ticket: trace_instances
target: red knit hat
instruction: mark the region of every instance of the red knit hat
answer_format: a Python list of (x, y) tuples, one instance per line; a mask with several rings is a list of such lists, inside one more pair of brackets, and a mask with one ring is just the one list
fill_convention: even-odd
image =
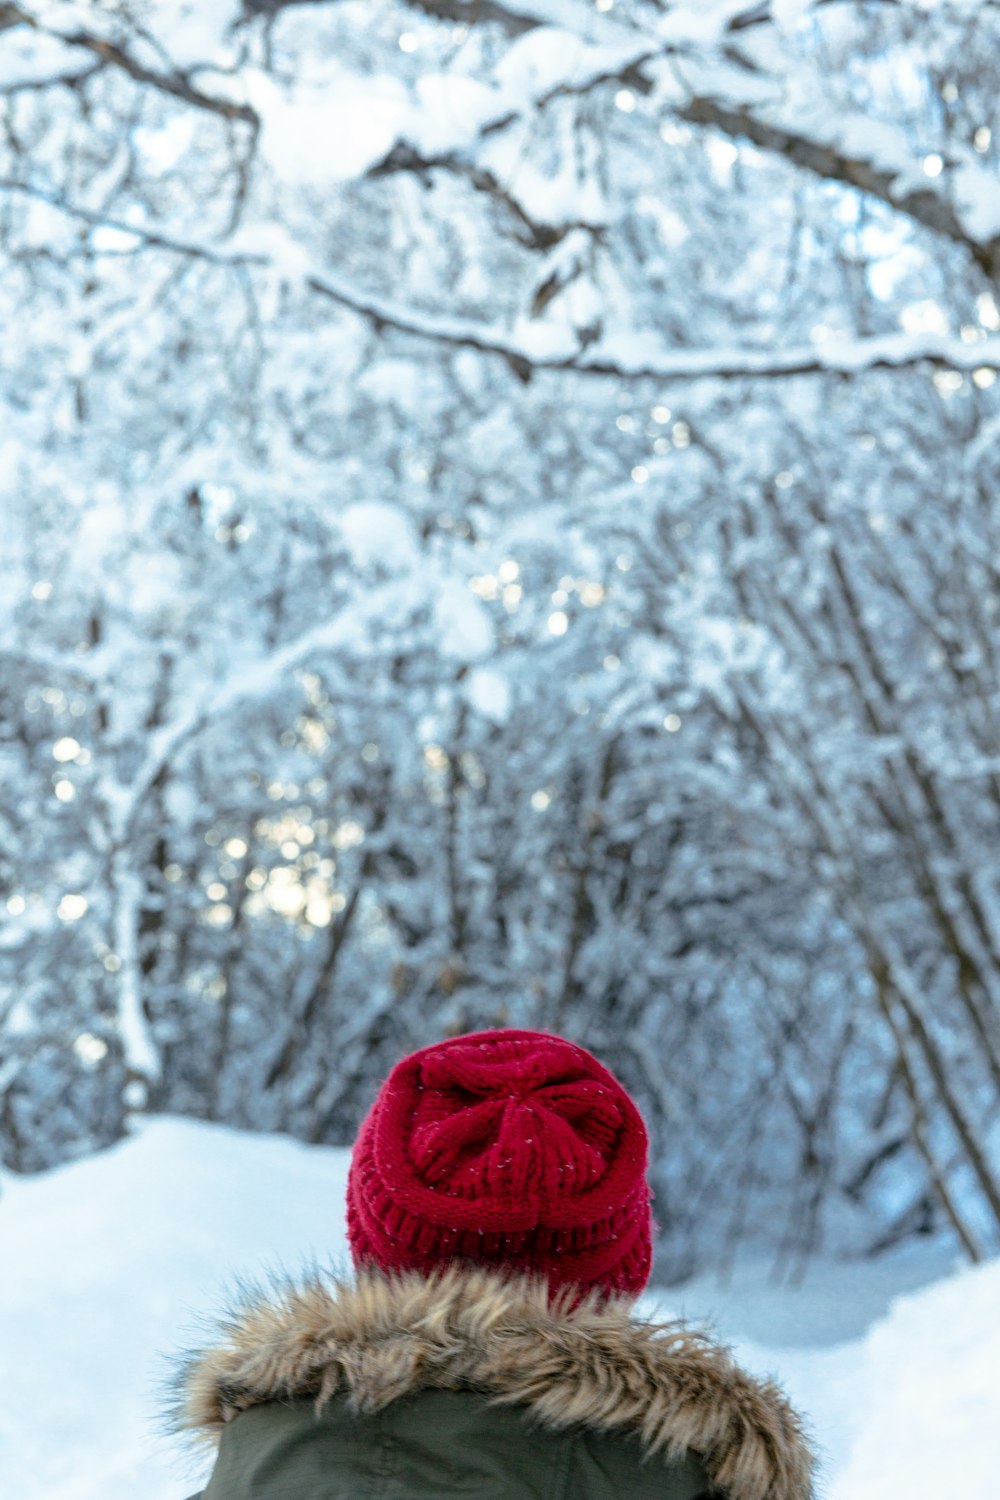
[(499, 1030), (460, 1036), (417, 1051), (394, 1066), (359, 1131), (349, 1172), (347, 1200), (348, 1235), (355, 1264), (428, 1272), (456, 1258), (544, 1274), (553, 1292), (568, 1283), (613, 1294), (637, 1294), (647, 1284), (651, 1259), (650, 1191), (645, 1177), (648, 1135), (634, 1103), (616, 1079), (587, 1050), (559, 1037), (531, 1031)]

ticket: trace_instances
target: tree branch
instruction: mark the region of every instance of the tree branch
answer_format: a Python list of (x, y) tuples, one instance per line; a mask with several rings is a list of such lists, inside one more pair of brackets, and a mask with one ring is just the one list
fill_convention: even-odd
[[(963, 224), (953, 202), (939, 188), (931, 187), (931, 179), (919, 181), (923, 169), (915, 159), (909, 172), (881, 167), (874, 161), (852, 154), (833, 143), (815, 140), (757, 116), (748, 105), (726, 103), (705, 95), (694, 94), (687, 102), (672, 106), (672, 113), (690, 123), (713, 127), (732, 137), (744, 139), (825, 180), (837, 182), (861, 190), (922, 225), (961, 244), (992, 280), (1000, 280), (1000, 235), (980, 241)], [(952, 174), (946, 169), (938, 181), (946, 187)], [(965, 163), (965, 170), (982, 171), (976, 164)]]
[[(259, 702), (288, 682), (290, 674), (315, 654), (344, 648), (357, 643), (365, 612), (346, 610), (310, 629), (275, 650), (271, 655), (236, 667), (227, 680), (207, 691), (184, 713), (146, 737), (146, 754), (131, 782), (123, 787), (107, 788), (112, 842), (117, 848), (128, 841), (136, 818), (157, 776), (187, 742), (234, 707), (247, 702)], [(391, 582), (370, 591), (366, 601), (369, 621), (376, 621), (391, 612), (398, 593), (396, 585)]]
[[(626, 329), (582, 350), (573, 334), (539, 322), (533, 339), (516, 338), (501, 328), (444, 314), (418, 312), (342, 282), (327, 273), (307, 269), (296, 271), (306, 288), (364, 318), (378, 334), (390, 329), (445, 347), (467, 349), (502, 358), (521, 381), (528, 382), (535, 373), (559, 372), (629, 381), (669, 381), (712, 377), (771, 379), (800, 375), (831, 374), (853, 377), (872, 369), (899, 369), (920, 366), (952, 370), (1000, 369), (1000, 337), (969, 345), (950, 335), (898, 333), (867, 338), (837, 339), (818, 345), (800, 345), (782, 349), (726, 347), (702, 349), (660, 347), (646, 335)], [(24, 192), (98, 227), (115, 228), (154, 248), (203, 259), (224, 268), (280, 269), (273, 256), (253, 251), (228, 253), (209, 244), (184, 240), (163, 231), (149, 229), (64, 203), (51, 191), (12, 179), (0, 179), (0, 189)]]
[(0, 191), (15, 192), (42, 202), (96, 229), (109, 229), (134, 237), (139, 244), (156, 249), (162, 249), (181, 256), (206, 260), (225, 265), (239, 265), (251, 263), (253, 257), (227, 256), (208, 243), (184, 240), (169, 233), (134, 224), (104, 212), (91, 210), (81, 205), (68, 203), (54, 190), (16, 178), (0, 177)]
[(575, 229), (581, 229), (597, 238), (603, 235), (604, 227), (575, 219), (560, 223), (545, 222), (531, 216), (510, 190), (503, 185), (492, 170), (480, 166), (455, 152), (424, 155), (406, 142), (400, 140), (384, 158), (369, 169), (365, 175), (372, 179), (408, 171), (421, 178), (429, 177), (434, 171), (442, 171), (465, 179), (474, 190), (492, 198), (515, 219), (523, 232), (518, 236), (527, 247), (534, 250), (547, 250), (556, 245)]
[[(919, 365), (949, 369), (1000, 368), (1000, 338), (970, 345), (945, 334), (894, 334), (787, 348), (651, 349), (628, 330), (587, 349), (555, 353), (535, 352), (528, 343), (476, 322), (431, 314), (416, 314), (338, 283), (326, 275), (309, 274), (305, 281), (313, 291), (363, 316), (379, 331), (389, 328), (448, 346), (473, 349), (504, 358), (521, 380), (528, 381), (534, 373), (549, 371), (608, 377), (626, 381), (714, 378), (771, 378), (824, 373), (854, 376), (874, 368), (901, 368)], [(551, 346), (553, 329), (540, 325), (539, 333)]]
[[(499, 24), (508, 35), (519, 36), (544, 24), (530, 14), (519, 14), (516, 9), (506, 7), (495, 0), (408, 0), (410, 7), (434, 18), (460, 24), (470, 24), (478, 22), (493, 22)], [(325, 0), (243, 0), (243, 10), (249, 16), (259, 15), (272, 17), (295, 6), (325, 2)]]
[(71, 90), (78, 89), (101, 71), (106, 65), (99, 60), (83, 67), (63, 73), (30, 79), (23, 79), (0, 86), (0, 96), (10, 98), (20, 94), (42, 91), (51, 88), (65, 87)]
[[(138, 83), (147, 84), (190, 105), (230, 120), (241, 121), (257, 128), (260, 122), (257, 113), (250, 105), (238, 103), (207, 94), (191, 83), (189, 75), (179, 68), (164, 72), (144, 66), (120, 45), (85, 29), (68, 32), (44, 24), (20, 5), (6, 5), (2, 14), (7, 26), (23, 24), (70, 47), (87, 50), (106, 64), (118, 68)], [(66, 81), (54, 78), (53, 82)]]
[[(958, 173), (979, 173), (985, 170), (971, 159), (952, 163), (934, 183), (923, 179), (921, 163), (904, 153), (900, 163), (885, 164), (851, 150), (834, 140), (821, 140), (763, 114), (748, 102), (717, 97), (696, 87), (670, 105), (673, 114), (692, 124), (715, 128), (733, 138), (743, 139), (826, 181), (837, 182), (869, 194), (919, 224), (962, 245), (991, 280), (1000, 280), (1000, 233), (982, 238), (970, 230), (948, 189), (958, 187)], [(104, 64), (120, 69), (138, 83), (146, 84), (195, 107), (260, 129), (262, 119), (252, 106), (204, 93), (183, 69), (159, 70), (142, 65), (125, 47), (82, 27), (70, 33), (46, 26), (20, 5), (8, 5), (2, 10), (6, 25), (26, 24), (73, 47), (87, 49)], [(627, 52), (583, 78), (555, 86), (530, 105), (538, 109), (559, 96), (584, 94), (604, 84), (627, 84), (642, 91), (651, 88), (641, 70), (648, 64), (687, 53), (698, 64), (688, 42), (674, 43), (650, 33), (580, 10), (580, 40), (603, 42)], [(489, 170), (454, 152), (423, 160), (408, 143), (400, 141), (368, 175), (377, 176), (393, 171), (443, 169), (466, 178), (476, 190), (489, 193), (511, 211), (528, 232), (534, 248), (548, 248), (572, 227), (537, 224)], [(455, 0), (430, 0), (419, 8), (443, 19), (502, 20), (512, 35), (543, 25), (567, 25), (565, 7), (542, 0), (530, 0), (521, 8)], [(480, 130), (479, 141), (520, 117), (525, 109), (504, 107)], [(765, 21), (767, 7), (755, 6), (730, 18), (725, 30)], [(273, 14), (284, 7), (279, 0), (258, 0), (245, 6), (249, 14)], [(53, 77), (52, 82), (77, 86), (88, 74)], [(860, 139), (864, 139), (864, 122), (858, 120)]]

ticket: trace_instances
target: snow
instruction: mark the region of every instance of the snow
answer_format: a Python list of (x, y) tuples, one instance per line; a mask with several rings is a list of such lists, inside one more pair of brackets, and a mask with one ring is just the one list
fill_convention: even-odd
[(657, 32), (662, 38), (675, 42), (691, 42), (709, 46), (722, 40), (730, 21), (747, 8), (742, 0), (689, 0), (689, 3), (674, 4), (658, 23)]
[(593, 45), (561, 28), (544, 25), (513, 43), (500, 59), (489, 82), (456, 72), (425, 72), (410, 85), (386, 73), (355, 73), (338, 66), (317, 67), (285, 89), (260, 70), (247, 68), (239, 76), (238, 87), (219, 90), (237, 100), (244, 97), (262, 118), (262, 153), (284, 182), (303, 184), (344, 181), (364, 173), (391, 152), (397, 142), (407, 142), (426, 155), (453, 152), (469, 146), (499, 121), (524, 112), (533, 117), (533, 100), (554, 88), (578, 88), (645, 55), (648, 45), (613, 27), (604, 45)]
[(313, 269), (312, 257), (295, 239), (285, 225), (273, 221), (244, 224), (229, 242), (230, 254), (234, 259), (245, 258), (251, 261), (265, 261), (277, 271), (291, 280), (306, 277)]
[(668, 249), (676, 249), (689, 239), (691, 232), (685, 221), (676, 210), (652, 195), (646, 194), (640, 196), (636, 202), (637, 211), (652, 217), (656, 222), (662, 242)]
[(161, 1071), (160, 1059), (142, 1003), (141, 974), (139, 964), (138, 933), (139, 915), (144, 889), (140, 878), (129, 862), (128, 850), (122, 848), (113, 855), (115, 894), (115, 943), (121, 966), (118, 1002), (118, 1028), (126, 1068), (140, 1079), (149, 1082), (159, 1079)]
[(90, 242), (98, 255), (129, 255), (141, 245), (142, 237), (127, 229), (122, 229), (112, 223), (100, 223), (90, 236)]
[(477, 159), (501, 181), (530, 216), (544, 223), (557, 223), (575, 218), (595, 226), (607, 220), (608, 207), (600, 182), (594, 174), (587, 174), (582, 181), (571, 156), (563, 161), (559, 173), (540, 171), (528, 158), (530, 124), (490, 135), (479, 149)]
[(946, 1495), (960, 1489), (963, 1496), (984, 1497), (1000, 1493), (1000, 1397), (996, 1383), (997, 1338), (1000, 1333), (1000, 1264), (992, 1263), (900, 1301), (872, 1333), (864, 1349), (867, 1416), (845, 1466), (831, 1489), (830, 1500), (880, 1500), (888, 1494), (901, 1492), (900, 1477), (911, 1470), (922, 1495)]
[(405, 86), (389, 76), (353, 74), (344, 69), (329, 69), (326, 76), (290, 91), (282, 90), (264, 73), (248, 70), (244, 78), (249, 101), (262, 117), (262, 149), (273, 169), (287, 182), (304, 184), (343, 181), (357, 176), (389, 153), (409, 112)]
[[(24, 1500), (177, 1500), (201, 1484), (205, 1463), (163, 1432), (162, 1406), (173, 1355), (203, 1338), (202, 1326), (238, 1276), (256, 1280), (281, 1267), (294, 1272), (311, 1263), (347, 1266), (343, 1211), (348, 1152), (167, 1117), (141, 1121), (128, 1140), (100, 1154), (30, 1179), (3, 1177), (0, 1207), (5, 1275), (0, 1282), (0, 1366), (6, 1395), (0, 1410), (0, 1448), (5, 1454), (5, 1492)], [(912, 1247), (880, 1262), (812, 1264), (800, 1286), (777, 1285), (764, 1265), (738, 1266), (725, 1286), (707, 1278), (644, 1299), (643, 1310), (711, 1322), (748, 1367), (777, 1376), (812, 1420), (824, 1458), (825, 1500), (933, 1500), (961, 1490), (962, 1500), (993, 1500), (1000, 1486), (1000, 1446), (995, 1442), (1000, 1406), (994, 1375), (1000, 1351), (1000, 1261), (931, 1281), (948, 1269), (939, 1251)], [(58, 1401), (53, 1400), (53, 1371), (59, 1372)]]
[[(232, 61), (234, 48), (228, 42), (239, 14), (239, 0), (156, 0), (155, 7), (150, 7), (150, 20), (160, 43), (176, 67), (204, 65), (209, 58), (218, 66), (224, 66)], [(149, 48), (148, 59), (151, 66), (163, 66), (159, 47), (154, 45)], [(90, 19), (90, 29), (96, 29), (95, 22), (104, 19), (99, 15)]]
[[(583, 38), (602, 45), (605, 50), (624, 39), (631, 42), (636, 33), (631, 26), (623, 26), (610, 15), (603, 14), (578, 0), (519, 0), (514, 9), (519, 16), (536, 20), (540, 25), (527, 35), (534, 37), (543, 30), (556, 31), (576, 39)], [(700, 5), (704, 0), (695, 0)]]
[(341, 530), (355, 565), (366, 568), (379, 563), (390, 570), (412, 568), (419, 561), (419, 544), (411, 522), (398, 507), (378, 501), (364, 501), (348, 506), (340, 517)]
[(143, 158), (148, 170), (155, 173), (165, 173), (173, 167), (190, 147), (196, 136), (196, 121), (188, 116), (175, 116), (156, 126), (139, 126), (132, 132), (132, 142)]
[(483, 125), (496, 116), (498, 100), (495, 90), (478, 80), (466, 76), (444, 73), (434, 73), (421, 76), (415, 85), (416, 103), (407, 124), (407, 136), (427, 155), (454, 149), (456, 145), (472, 139)]
[(493, 626), (489, 616), (472, 594), (464, 580), (446, 577), (441, 579), (436, 591), (434, 605), (442, 655), (453, 660), (470, 662), (488, 655), (494, 647)]
[(620, 69), (648, 50), (647, 46), (639, 44), (639, 37), (615, 30), (614, 39), (597, 46), (588, 43), (579, 36), (559, 27), (547, 26), (528, 32), (510, 45), (494, 69), (494, 77), (511, 101), (518, 97), (540, 96), (557, 87), (576, 87), (598, 74)]
[(1000, 182), (995, 171), (989, 171), (970, 162), (958, 167), (952, 175), (953, 194), (957, 213), (963, 227), (973, 240), (985, 244), (1000, 237)]
[(12, 88), (34, 80), (47, 77), (67, 67), (70, 57), (63, 43), (54, 36), (41, 35), (28, 30), (14, 30), (4, 36), (3, 46), (0, 50), (0, 86)]
[(495, 723), (502, 724), (508, 722), (511, 706), (511, 688), (507, 677), (498, 671), (486, 668), (477, 668), (470, 673), (466, 683), (466, 694), (469, 702), (478, 712)]
[[(155, 13), (143, 19), (159, 33), (159, 43), (150, 35), (140, 38), (136, 49), (138, 61), (153, 68), (163, 67), (164, 49), (175, 67), (196, 66), (212, 58), (217, 66), (225, 66), (232, 61), (232, 48), (225, 43), (238, 14), (238, 0), (156, 0)], [(78, 32), (118, 42), (119, 36), (106, 6), (77, 0), (44, 0), (33, 8), (40, 22), (53, 34), (71, 36)], [(5, 37), (4, 54), (9, 45)], [(23, 50), (15, 40), (15, 49)], [(76, 51), (76, 59), (85, 55)], [(42, 46), (48, 39), (39, 39)]]
[[(5, 1394), (0, 1421), (5, 1493), (20, 1500), (181, 1500), (199, 1483), (157, 1431), (160, 1387), (169, 1372), (163, 1354), (198, 1339), (193, 1317), (213, 1305), (222, 1282), (239, 1270), (253, 1273), (280, 1262), (294, 1267), (304, 1258), (343, 1250), (342, 1212), (347, 1153), (315, 1150), (275, 1137), (247, 1138), (226, 1130), (166, 1118), (146, 1123), (136, 1137), (111, 1150), (37, 1178), (4, 1180), (0, 1205), (4, 1274), (0, 1287), (0, 1320)], [(59, 1402), (53, 1400), (54, 1372), (59, 1372)]]
[(812, 7), (812, 0), (771, 0), (771, 14), (776, 24), (783, 30), (792, 32)]

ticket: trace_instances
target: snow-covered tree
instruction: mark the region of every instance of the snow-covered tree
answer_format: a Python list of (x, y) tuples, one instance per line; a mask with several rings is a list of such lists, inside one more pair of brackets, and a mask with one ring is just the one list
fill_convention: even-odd
[(508, 1022), (563, 1030), (603, 1054), (639, 1093), (653, 1130), (658, 1209), (670, 1271), (764, 1235), (794, 1261), (823, 1242), (855, 1248), (947, 1224), (974, 1258), (1000, 1236), (1000, 919), (999, 552), (1000, 12), (993, 4), (585, 0), (328, 0), (54, 0), (0, 6), (0, 769), (0, 1138), (6, 1163), (27, 1171), (116, 1137), (130, 1108), (172, 1108), (320, 1140), (348, 1139), (380, 1073), (401, 1050), (447, 1031)]

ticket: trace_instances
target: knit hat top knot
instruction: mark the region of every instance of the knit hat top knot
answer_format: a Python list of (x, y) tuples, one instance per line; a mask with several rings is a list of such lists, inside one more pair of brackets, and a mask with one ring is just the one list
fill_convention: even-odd
[(457, 1037), (411, 1054), (392, 1069), (358, 1135), (348, 1181), (348, 1233), (355, 1261), (393, 1270), (430, 1270), (447, 1260), (462, 1258), (544, 1273), (553, 1289), (571, 1283), (615, 1293), (637, 1293), (647, 1282), (651, 1255), (646, 1130), (633, 1102), (611, 1073), (582, 1048), (557, 1036), (505, 1029)]

